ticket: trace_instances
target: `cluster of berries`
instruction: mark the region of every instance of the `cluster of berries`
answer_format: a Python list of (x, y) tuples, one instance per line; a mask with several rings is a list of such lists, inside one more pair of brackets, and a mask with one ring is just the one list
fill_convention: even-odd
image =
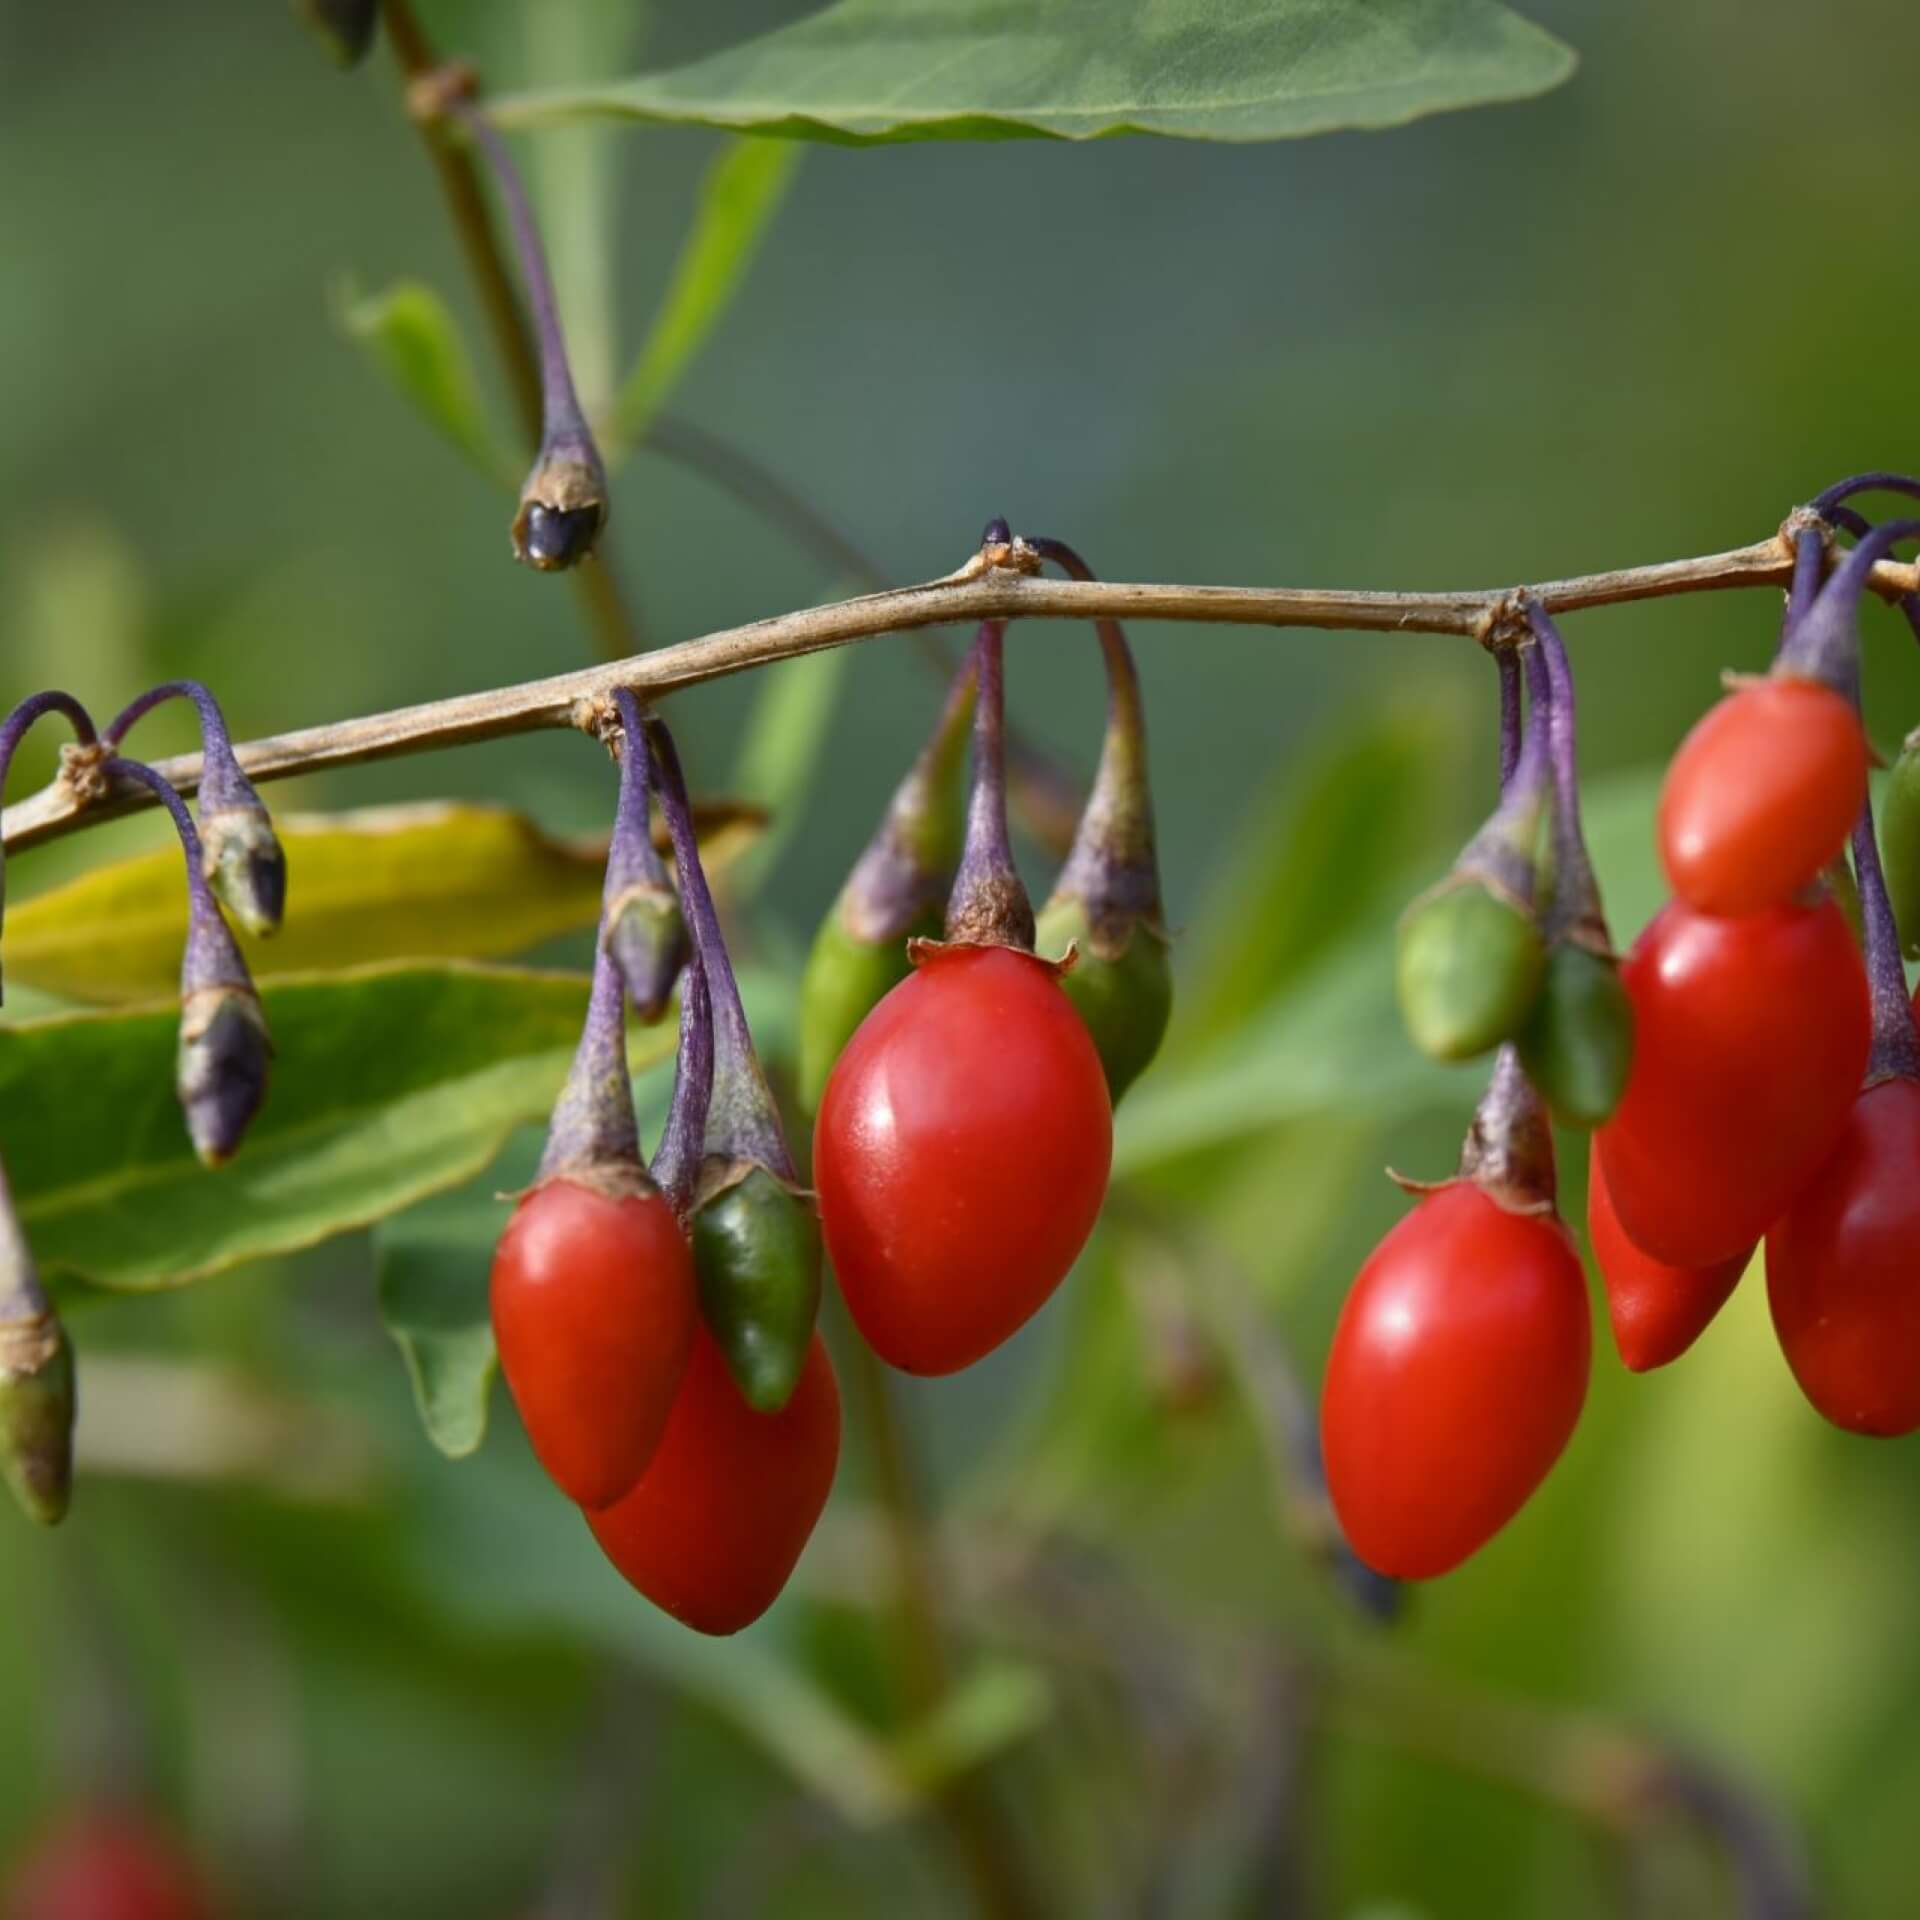
[[(815, 1327), (825, 1251), (858, 1332), (886, 1362), (914, 1374), (949, 1374), (978, 1360), (1022, 1327), (1061, 1282), (1091, 1233), (1107, 1190), (1112, 1103), (1155, 1051), (1171, 1004), (1138, 684), (1119, 627), (1101, 622), (1110, 716), (1098, 775), (1054, 894), (1037, 920), (1014, 865), (1008, 833), (1002, 623), (983, 626), (941, 718), (817, 936), (802, 991), (802, 1100), (816, 1109), (812, 1191), (803, 1188), (752, 1039), (696, 842), (684, 783), (670, 734), (624, 691), (612, 697), (622, 776), (590, 1013), (535, 1186), (519, 1203), (494, 1257), (490, 1301), (503, 1369), (536, 1452), (617, 1569), (649, 1599), (697, 1630), (729, 1634), (760, 1616), (784, 1585), (823, 1508), (837, 1466), (841, 1418), (834, 1371)], [(645, 1019), (660, 1017), (680, 975), (681, 1037), (670, 1110), (650, 1169), (641, 1160), (623, 1042), (628, 1002)], [(1001, 521), (988, 527), (978, 565), (1036, 571), (1046, 560), (1091, 577), (1059, 542), (1018, 540)], [(649, 834), (649, 792), (665, 814), (678, 877), (678, 900)], [(959, 768), (970, 733), (974, 765), (962, 823)]]
[[(1524, 597), (1487, 634), (1503, 666), (1502, 804), (1446, 880), (1402, 921), (1402, 1003), (1415, 1040), (1443, 1059), (1500, 1049), (1456, 1179), (1428, 1188), (1360, 1270), (1337, 1327), (1323, 1389), (1322, 1436), (1330, 1494), (1354, 1550), (1379, 1572), (1416, 1579), (1447, 1572), (1504, 1527), (1547, 1474), (1575, 1428), (1589, 1378), (1590, 1334), (1582, 1266), (1558, 1213), (1549, 1118), (1590, 1131), (1589, 1232), (1619, 1353), (1636, 1372), (1674, 1360), (1700, 1335), (1764, 1241), (1770, 1306), (1783, 1353), (1811, 1403), (1842, 1428), (1886, 1436), (1920, 1428), (1920, 1043), (1868, 798), (1870, 750), (1859, 712), (1859, 607), (1875, 566), (1920, 520), (1872, 526), (1844, 502), (1872, 486), (1920, 494), (1920, 482), (1875, 474), (1839, 484), (1787, 523), (1795, 565), (1777, 659), (1766, 677), (1736, 680), (1675, 753), (1660, 797), (1658, 847), (1673, 895), (1616, 967), (1579, 826), (1572, 681), (1553, 621)], [(1920, 758), (1909, 747), (1891, 784), (1887, 845), (1897, 895), (1920, 911)], [(1548, 814), (1545, 911), (1537, 908), (1543, 811)], [(1524, 667), (1530, 698), (1523, 742), (1518, 687)], [(1835, 559), (1837, 532), (1856, 543)], [(1920, 635), (1920, 602), (1904, 606)]]

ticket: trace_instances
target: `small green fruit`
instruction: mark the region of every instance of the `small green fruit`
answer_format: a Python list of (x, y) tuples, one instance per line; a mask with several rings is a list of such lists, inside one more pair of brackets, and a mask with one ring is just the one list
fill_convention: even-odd
[(1524, 1025), (1540, 990), (1546, 959), (1542, 937), (1532, 917), (1476, 880), (1455, 878), (1416, 900), (1400, 922), (1396, 980), (1403, 1015), (1416, 1045), (1436, 1059), (1455, 1062), (1474, 1057), (1515, 1036)]
[(852, 1035), (880, 999), (912, 971), (906, 948), (910, 937), (939, 937), (939, 911), (928, 912), (906, 934), (880, 941), (864, 940), (849, 929), (838, 901), (820, 924), (801, 984), (798, 1070), (800, 1103), (809, 1114), (816, 1110), (832, 1067)]
[(759, 1413), (775, 1413), (787, 1404), (806, 1364), (821, 1296), (823, 1247), (815, 1208), (763, 1167), (756, 1166), (695, 1209), (691, 1234), (702, 1314), (745, 1401)]
[(1556, 1119), (1569, 1127), (1591, 1129), (1607, 1121), (1623, 1095), (1633, 1059), (1633, 1009), (1615, 961), (1573, 941), (1564, 939), (1550, 950), (1538, 999), (1518, 1040), (1522, 1064)]
[(1172, 1009), (1172, 975), (1167, 938), (1143, 921), (1136, 921), (1117, 954), (1108, 956), (1096, 945), (1083, 904), (1071, 897), (1052, 900), (1038, 919), (1035, 946), (1042, 957), (1057, 958), (1071, 945), (1078, 951), (1075, 963), (1060, 982), (1088, 1029), (1105, 1070), (1110, 1098), (1114, 1105), (1151, 1062), (1163, 1041)]

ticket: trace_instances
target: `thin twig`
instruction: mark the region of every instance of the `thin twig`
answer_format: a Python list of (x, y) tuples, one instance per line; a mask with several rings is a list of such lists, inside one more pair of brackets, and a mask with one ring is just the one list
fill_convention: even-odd
[[(1027, 576), (977, 558), (944, 580), (792, 612), (601, 666), (258, 740), (236, 749), (242, 768), (258, 782), (530, 732), (591, 725), (593, 707), (622, 685), (648, 700), (696, 684), (886, 633), (985, 619), (1119, 619), (1477, 636), (1490, 616), (1510, 599), (1511, 589), (1415, 593), (1084, 582)], [(1536, 584), (1527, 590), (1550, 611), (1563, 612), (1685, 593), (1787, 585), (1794, 564), (1788, 547), (1776, 536), (1729, 552)], [(152, 802), (117, 785), (104, 800), (89, 801), (56, 783), (5, 813), (0, 829), (7, 850), (19, 849)], [(1889, 597), (1920, 590), (1920, 566), (1882, 562), (1873, 569), (1873, 587)], [(159, 763), (159, 770), (184, 794), (199, 785), (198, 754)]]
[[(462, 253), (481, 299), (529, 451), (541, 443), (543, 409), (539, 359), (470, 147), (447, 138), (434, 123), (415, 121), (442, 189)], [(573, 569), (570, 576), (602, 659), (612, 660), (631, 650), (641, 639), (640, 627), (613, 574), (610, 555), (604, 548), (590, 564)], [(440, 58), (424, 34), (408, 0), (382, 0), (390, 44), (406, 81), (415, 85), (441, 70)]]

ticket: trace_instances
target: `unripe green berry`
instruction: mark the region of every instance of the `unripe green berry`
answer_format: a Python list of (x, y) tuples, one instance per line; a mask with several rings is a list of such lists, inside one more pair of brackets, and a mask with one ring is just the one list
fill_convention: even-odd
[(1050, 958), (1062, 956), (1071, 945), (1077, 957), (1060, 982), (1092, 1037), (1106, 1073), (1110, 1098), (1115, 1105), (1153, 1059), (1165, 1035), (1172, 1009), (1172, 975), (1167, 937), (1143, 920), (1134, 922), (1117, 954), (1108, 954), (1096, 940), (1083, 904), (1074, 897), (1057, 897), (1043, 910), (1037, 925), (1035, 950)]
[(64, 1518), (70, 1502), (75, 1394), (72, 1352), (58, 1317), (49, 1308), (25, 1322), (0, 1327), (0, 1471), (19, 1506), (34, 1520), (50, 1527)]
[(1614, 960), (1572, 940), (1561, 940), (1549, 951), (1538, 998), (1518, 1040), (1522, 1064), (1556, 1120), (1567, 1126), (1590, 1130), (1608, 1120), (1623, 1094), (1633, 1059), (1633, 1009)]
[(823, 1246), (814, 1206), (762, 1166), (755, 1166), (696, 1207), (690, 1226), (702, 1314), (745, 1401), (759, 1413), (775, 1413), (785, 1406), (805, 1369), (821, 1295)]
[(1456, 1061), (1474, 1057), (1515, 1036), (1526, 1022), (1540, 990), (1546, 959), (1542, 937), (1531, 915), (1474, 879), (1453, 878), (1414, 902), (1400, 922), (1396, 977), (1400, 1004), (1410, 1033), (1419, 1048), (1439, 1060)]
[(938, 938), (942, 921), (938, 908), (930, 909), (905, 933), (877, 941), (863, 939), (848, 926), (841, 902), (836, 902), (819, 927), (802, 979), (800, 999), (798, 1085), (801, 1106), (810, 1113), (816, 1110), (832, 1067), (858, 1027), (881, 998), (909, 975), (908, 940), (914, 937)]

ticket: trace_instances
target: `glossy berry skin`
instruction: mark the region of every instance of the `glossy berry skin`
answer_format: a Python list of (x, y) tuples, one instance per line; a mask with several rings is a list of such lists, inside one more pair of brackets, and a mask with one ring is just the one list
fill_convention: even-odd
[(1595, 1134), (1601, 1168), (1620, 1226), (1642, 1251), (1666, 1265), (1703, 1269), (1730, 1260), (1760, 1239), (1830, 1152), (1858, 1088), (1871, 1037), (1864, 968), (1844, 916), (1830, 897), (1813, 907), (1781, 907), (1734, 920), (1708, 916), (1672, 901), (1648, 924), (1621, 969), (1635, 1012), (1636, 1047), (1627, 1089), (1612, 1120)]
[(891, 1365), (916, 1374), (946, 1374), (967, 1366), (1006, 1340), (1037, 1311), (1068, 1272), (1091, 1232), (1106, 1190), (1111, 1154), (1111, 1110), (1101, 1057), (1052, 967), (1028, 954), (992, 947), (953, 946), (922, 953), (914, 975), (887, 994), (853, 1036), (828, 1079), (816, 1124), (814, 1173), (827, 1249), (848, 1307), (866, 1341)]
[(709, 1635), (732, 1635), (758, 1618), (781, 1592), (825, 1505), (837, 1466), (841, 1429), (840, 1398), (831, 1362), (817, 1333), (794, 1391), (778, 1413), (758, 1414), (743, 1399), (714, 1340), (702, 1328), (660, 1446), (644, 1476), (617, 1505), (586, 1515), (596, 1539), (613, 1566), (645, 1597), (690, 1627)]
[(535, 1452), (562, 1492), (585, 1508), (605, 1507), (635, 1485), (659, 1444), (687, 1367), (697, 1320), (697, 1295), (691, 1251), (669, 1204), (657, 1191), (613, 1195), (564, 1177), (543, 1182), (521, 1201), (498, 1246), (492, 1270), (491, 1309), (502, 1366)]
[(213, 1910), (196, 1873), (175, 1841), (143, 1816), (128, 1810), (100, 1808), (83, 1812), (43, 1837), (11, 1876), (0, 1910), (5, 1920), (208, 1920)]
[(1591, 1331), (1584, 1276), (1568, 1234), (1556, 1218), (1510, 1212), (1471, 1182), (1454, 1181), (1426, 1195), (1383, 1239), (1358, 1273), (1336, 1328), (1323, 1388), (1320, 1432), (1329, 1490), (1350, 1548), (1374, 1571), (1404, 1580), (1436, 1577), (1459, 1565), (1511, 1520), (1557, 1460), (1578, 1420), (1590, 1371)]
[(1767, 1237), (1768, 1294), (1776, 1332), (1796, 1379), (1814, 1407), (1837, 1426), (1862, 1434), (1893, 1437), (1920, 1429), (1920, 1083), (1897, 1077), (1871, 1086), (1856, 1099), (1834, 1151)]
[(1712, 1267), (1680, 1268), (1657, 1261), (1638, 1248), (1619, 1225), (1596, 1148), (1590, 1151), (1587, 1224), (1593, 1257), (1604, 1287), (1615, 1345), (1626, 1368), (1637, 1373), (1666, 1365), (1686, 1351), (1720, 1310), (1749, 1264), (1754, 1250), (1751, 1246)]
[(1699, 911), (1736, 917), (1786, 904), (1813, 882), (1843, 848), (1867, 796), (1868, 747), (1853, 702), (1818, 681), (1776, 674), (1738, 688), (1699, 720), (1670, 763), (1659, 807), (1659, 846), (1674, 894)]

